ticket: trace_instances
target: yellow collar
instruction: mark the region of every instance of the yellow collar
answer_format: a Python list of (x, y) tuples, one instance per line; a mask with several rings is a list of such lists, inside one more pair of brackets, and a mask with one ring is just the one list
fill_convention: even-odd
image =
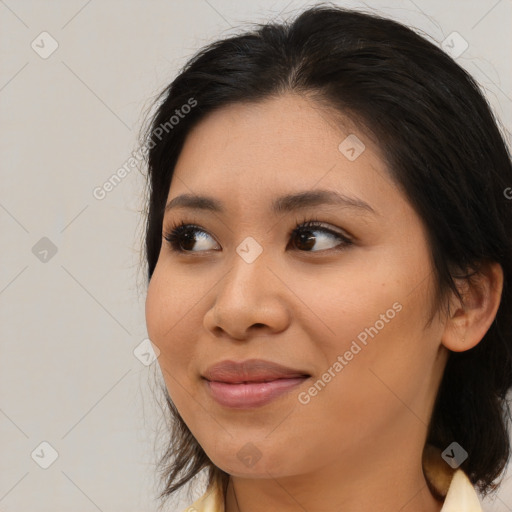
[(424, 474), (432, 494), (442, 501), (444, 500), (441, 512), (483, 512), (476, 491), (468, 477), (461, 469), (453, 469), (445, 462), (441, 456), (441, 450), (433, 446), (426, 444), (423, 454), (423, 468)]

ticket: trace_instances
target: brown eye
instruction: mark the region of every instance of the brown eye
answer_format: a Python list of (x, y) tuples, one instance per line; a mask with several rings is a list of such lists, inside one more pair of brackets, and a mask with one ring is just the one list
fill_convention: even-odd
[[(317, 252), (326, 251), (332, 249), (341, 249), (352, 244), (352, 241), (346, 236), (331, 229), (325, 227), (318, 221), (308, 221), (299, 225), (291, 232), (290, 237), (294, 248), (302, 252)], [(180, 253), (199, 253), (211, 250), (218, 250), (218, 245), (208, 233), (197, 225), (182, 223), (174, 226), (166, 233), (163, 236), (173, 250)], [(211, 241), (214, 241), (213, 247)]]
[[(213, 239), (209, 234), (197, 226), (190, 224), (185, 224), (183, 223), (173, 228), (167, 233), (162, 236), (168, 241), (172, 249), (178, 252), (201, 252), (212, 249), (208, 245), (208, 238)], [(194, 249), (196, 245), (199, 247), (199, 251), (195, 250)]]
[[(294, 247), (302, 251), (311, 252), (317, 252), (345, 246), (353, 243), (347, 237), (330, 229), (323, 227), (318, 221), (310, 221), (297, 226), (292, 232), (292, 238)], [(310, 250), (315, 246), (316, 250)]]

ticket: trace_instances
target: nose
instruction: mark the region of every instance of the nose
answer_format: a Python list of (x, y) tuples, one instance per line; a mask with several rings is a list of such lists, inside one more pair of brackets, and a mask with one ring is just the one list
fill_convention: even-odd
[(290, 312), (287, 306), (286, 292), (290, 293), (283, 281), (287, 281), (278, 275), (263, 251), (255, 260), (249, 263), (236, 253), (231, 257), (230, 268), (214, 289), (214, 303), (204, 316), (203, 326), (216, 337), (223, 336), (239, 340), (244, 340), (259, 333), (267, 335), (283, 331), (288, 327), (290, 320)]

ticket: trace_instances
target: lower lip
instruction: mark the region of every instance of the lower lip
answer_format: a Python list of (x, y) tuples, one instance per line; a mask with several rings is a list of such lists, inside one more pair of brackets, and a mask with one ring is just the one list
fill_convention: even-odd
[(262, 406), (290, 391), (304, 382), (310, 377), (301, 377), (299, 378), (285, 378), (267, 382), (259, 382), (235, 384), (205, 380), (212, 397), (220, 404), (227, 407), (236, 408), (250, 408)]

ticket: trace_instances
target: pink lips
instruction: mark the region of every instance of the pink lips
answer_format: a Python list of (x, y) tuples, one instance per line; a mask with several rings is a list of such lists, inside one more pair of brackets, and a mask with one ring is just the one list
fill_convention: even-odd
[(253, 359), (238, 363), (233, 361), (223, 361), (207, 369), (203, 375), (208, 390), (212, 397), (221, 405), (236, 408), (250, 408), (264, 405), (289, 391), (304, 382), (310, 375), (304, 371), (286, 367), (282, 365), (268, 361)]

